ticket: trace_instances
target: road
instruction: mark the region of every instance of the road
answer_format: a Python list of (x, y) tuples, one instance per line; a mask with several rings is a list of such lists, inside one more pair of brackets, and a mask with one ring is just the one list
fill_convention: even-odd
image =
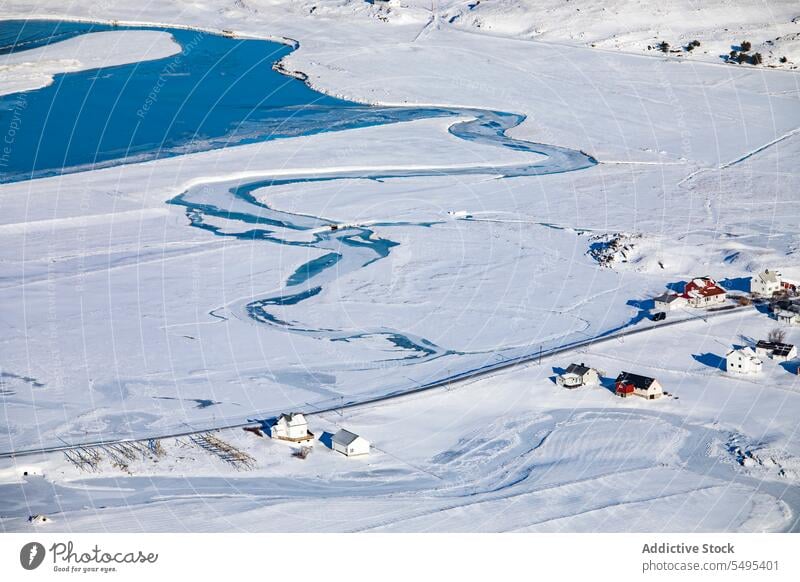
[[(468, 381), (478, 379), (487, 375), (542, 359), (567, 354), (580, 349), (668, 327), (735, 314), (752, 311), (754, 307), (750, 305), (735, 307), (679, 319), (668, 319), (663, 321), (574, 342), (543, 351), (538, 351), (512, 359), (500, 361), (445, 377), (401, 391), (388, 394), (370, 397), (333, 406), (311, 410), (298, 410), (309, 417), (331, 412), (355, 408), (398, 399), (439, 388), (449, 388)], [(138, 442), (154, 439), (174, 438), (188, 436), (211, 431), (232, 429), (258, 425), (259, 421), (249, 420), (244, 422), (237, 422), (200, 428), (187, 426), (184, 430), (138, 438), (121, 438), (70, 443), (55, 446), (0, 452), (0, 458), (13, 458), (130, 442)], [(271, 418), (275, 413), (263, 415), (255, 412), (250, 418)]]

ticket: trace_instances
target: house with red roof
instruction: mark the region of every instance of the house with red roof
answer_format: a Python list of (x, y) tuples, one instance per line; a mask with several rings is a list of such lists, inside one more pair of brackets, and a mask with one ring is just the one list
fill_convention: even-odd
[(656, 379), (623, 371), (619, 375), (615, 381), (615, 394), (624, 398), (632, 395), (636, 395), (648, 399), (655, 399), (663, 396), (663, 388)]
[(727, 295), (727, 291), (714, 280), (710, 277), (705, 276), (695, 278), (688, 282), (685, 287), (682, 296), (686, 299), (687, 305), (697, 308), (706, 308), (722, 304), (726, 301)]

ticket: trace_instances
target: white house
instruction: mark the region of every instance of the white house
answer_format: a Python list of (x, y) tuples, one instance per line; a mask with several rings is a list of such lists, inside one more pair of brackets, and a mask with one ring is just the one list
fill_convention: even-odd
[(755, 350), (756, 355), (763, 357), (769, 357), (777, 361), (787, 361), (793, 359), (797, 356), (797, 350), (795, 346), (791, 344), (787, 344), (779, 342), (773, 342), (762, 340), (757, 342)]
[(678, 309), (687, 305), (687, 299), (684, 297), (676, 293), (665, 292), (665, 293), (654, 298), (654, 307), (656, 311), (662, 311), (664, 312)]
[(795, 312), (787, 310), (780, 310), (776, 312), (776, 318), (778, 322), (793, 325), (800, 325), (800, 313)]
[(581, 363), (582, 364), (570, 364), (564, 372), (556, 377), (556, 382), (558, 386), (568, 388), (575, 388), (586, 385), (598, 385), (600, 381), (600, 375), (598, 371)]
[(752, 277), (750, 281), (750, 291), (766, 297), (769, 297), (782, 289), (781, 273), (774, 270), (765, 269), (764, 271)]
[(369, 454), (370, 450), (370, 442), (358, 435), (344, 429), (340, 429), (332, 438), (332, 449), (341, 453), (347, 456), (356, 456)]
[(272, 426), (270, 430), (270, 434), (273, 439), (277, 439), (298, 442), (304, 442), (313, 440), (314, 435), (308, 431), (308, 424), (303, 414), (299, 413), (290, 413), (288, 414), (281, 414)]
[(757, 356), (755, 352), (749, 347), (745, 347), (737, 349), (735, 348), (726, 353), (726, 368), (729, 373), (750, 374), (759, 373), (762, 368), (762, 362)]

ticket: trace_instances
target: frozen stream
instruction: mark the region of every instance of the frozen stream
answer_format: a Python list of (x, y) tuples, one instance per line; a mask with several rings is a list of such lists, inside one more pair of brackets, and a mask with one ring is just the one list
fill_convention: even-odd
[[(510, 138), (505, 133), (523, 121), (525, 116), (508, 113), (475, 109), (435, 109), (438, 115), (475, 117), (471, 120), (456, 122), (449, 128), (450, 133), (462, 139), (547, 156), (544, 160), (501, 169), (485, 166), (451, 169), (405, 170), (375, 173), (353, 172), (327, 172), (295, 179), (263, 179), (197, 185), (171, 200), (171, 204), (184, 206), (191, 225), (211, 232), (218, 236), (262, 240), (271, 244), (309, 246), (329, 252), (301, 266), (272, 294), (224, 306), (236, 312), (240, 312), (261, 323), (280, 326), (292, 332), (329, 340), (346, 341), (370, 337), (383, 337), (399, 348), (407, 350), (406, 360), (415, 361), (459, 353), (407, 332), (377, 326), (369, 329), (350, 330), (317, 328), (300, 320), (284, 320), (271, 313), (270, 307), (297, 305), (318, 295), (332, 279), (365, 267), (387, 256), (397, 242), (377, 236), (368, 226), (340, 226), (323, 217), (293, 214), (274, 209), (257, 199), (254, 193), (278, 185), (347, 179), (367, 179), (378, 180), (394, 178), (478, 174), (499, 174), (503, 177), (529, 176), (566, 172), (591, 167), (597, 161), (582, 152)], [(376, 227), (409, 226), (408, 222), (383, 222), (370, 225)], [(224, 220), (225, 228), (215, 225), (215, 220)], [(430, 227), (432, 223), (417, 223), (420, 228)], [(213, 315), (220, 316), (220, 310), (214, 310)]]

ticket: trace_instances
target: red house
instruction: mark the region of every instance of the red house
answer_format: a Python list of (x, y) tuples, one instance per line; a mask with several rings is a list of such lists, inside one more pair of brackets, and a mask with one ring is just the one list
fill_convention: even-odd
[(725, 302), (727, 295), (727, 291), (722, 287), (712, 278), (706, 276), (693, 279), (686, 284), (682, 297), (686, 299), (689, 306), (701, 308), (720, 304)]

